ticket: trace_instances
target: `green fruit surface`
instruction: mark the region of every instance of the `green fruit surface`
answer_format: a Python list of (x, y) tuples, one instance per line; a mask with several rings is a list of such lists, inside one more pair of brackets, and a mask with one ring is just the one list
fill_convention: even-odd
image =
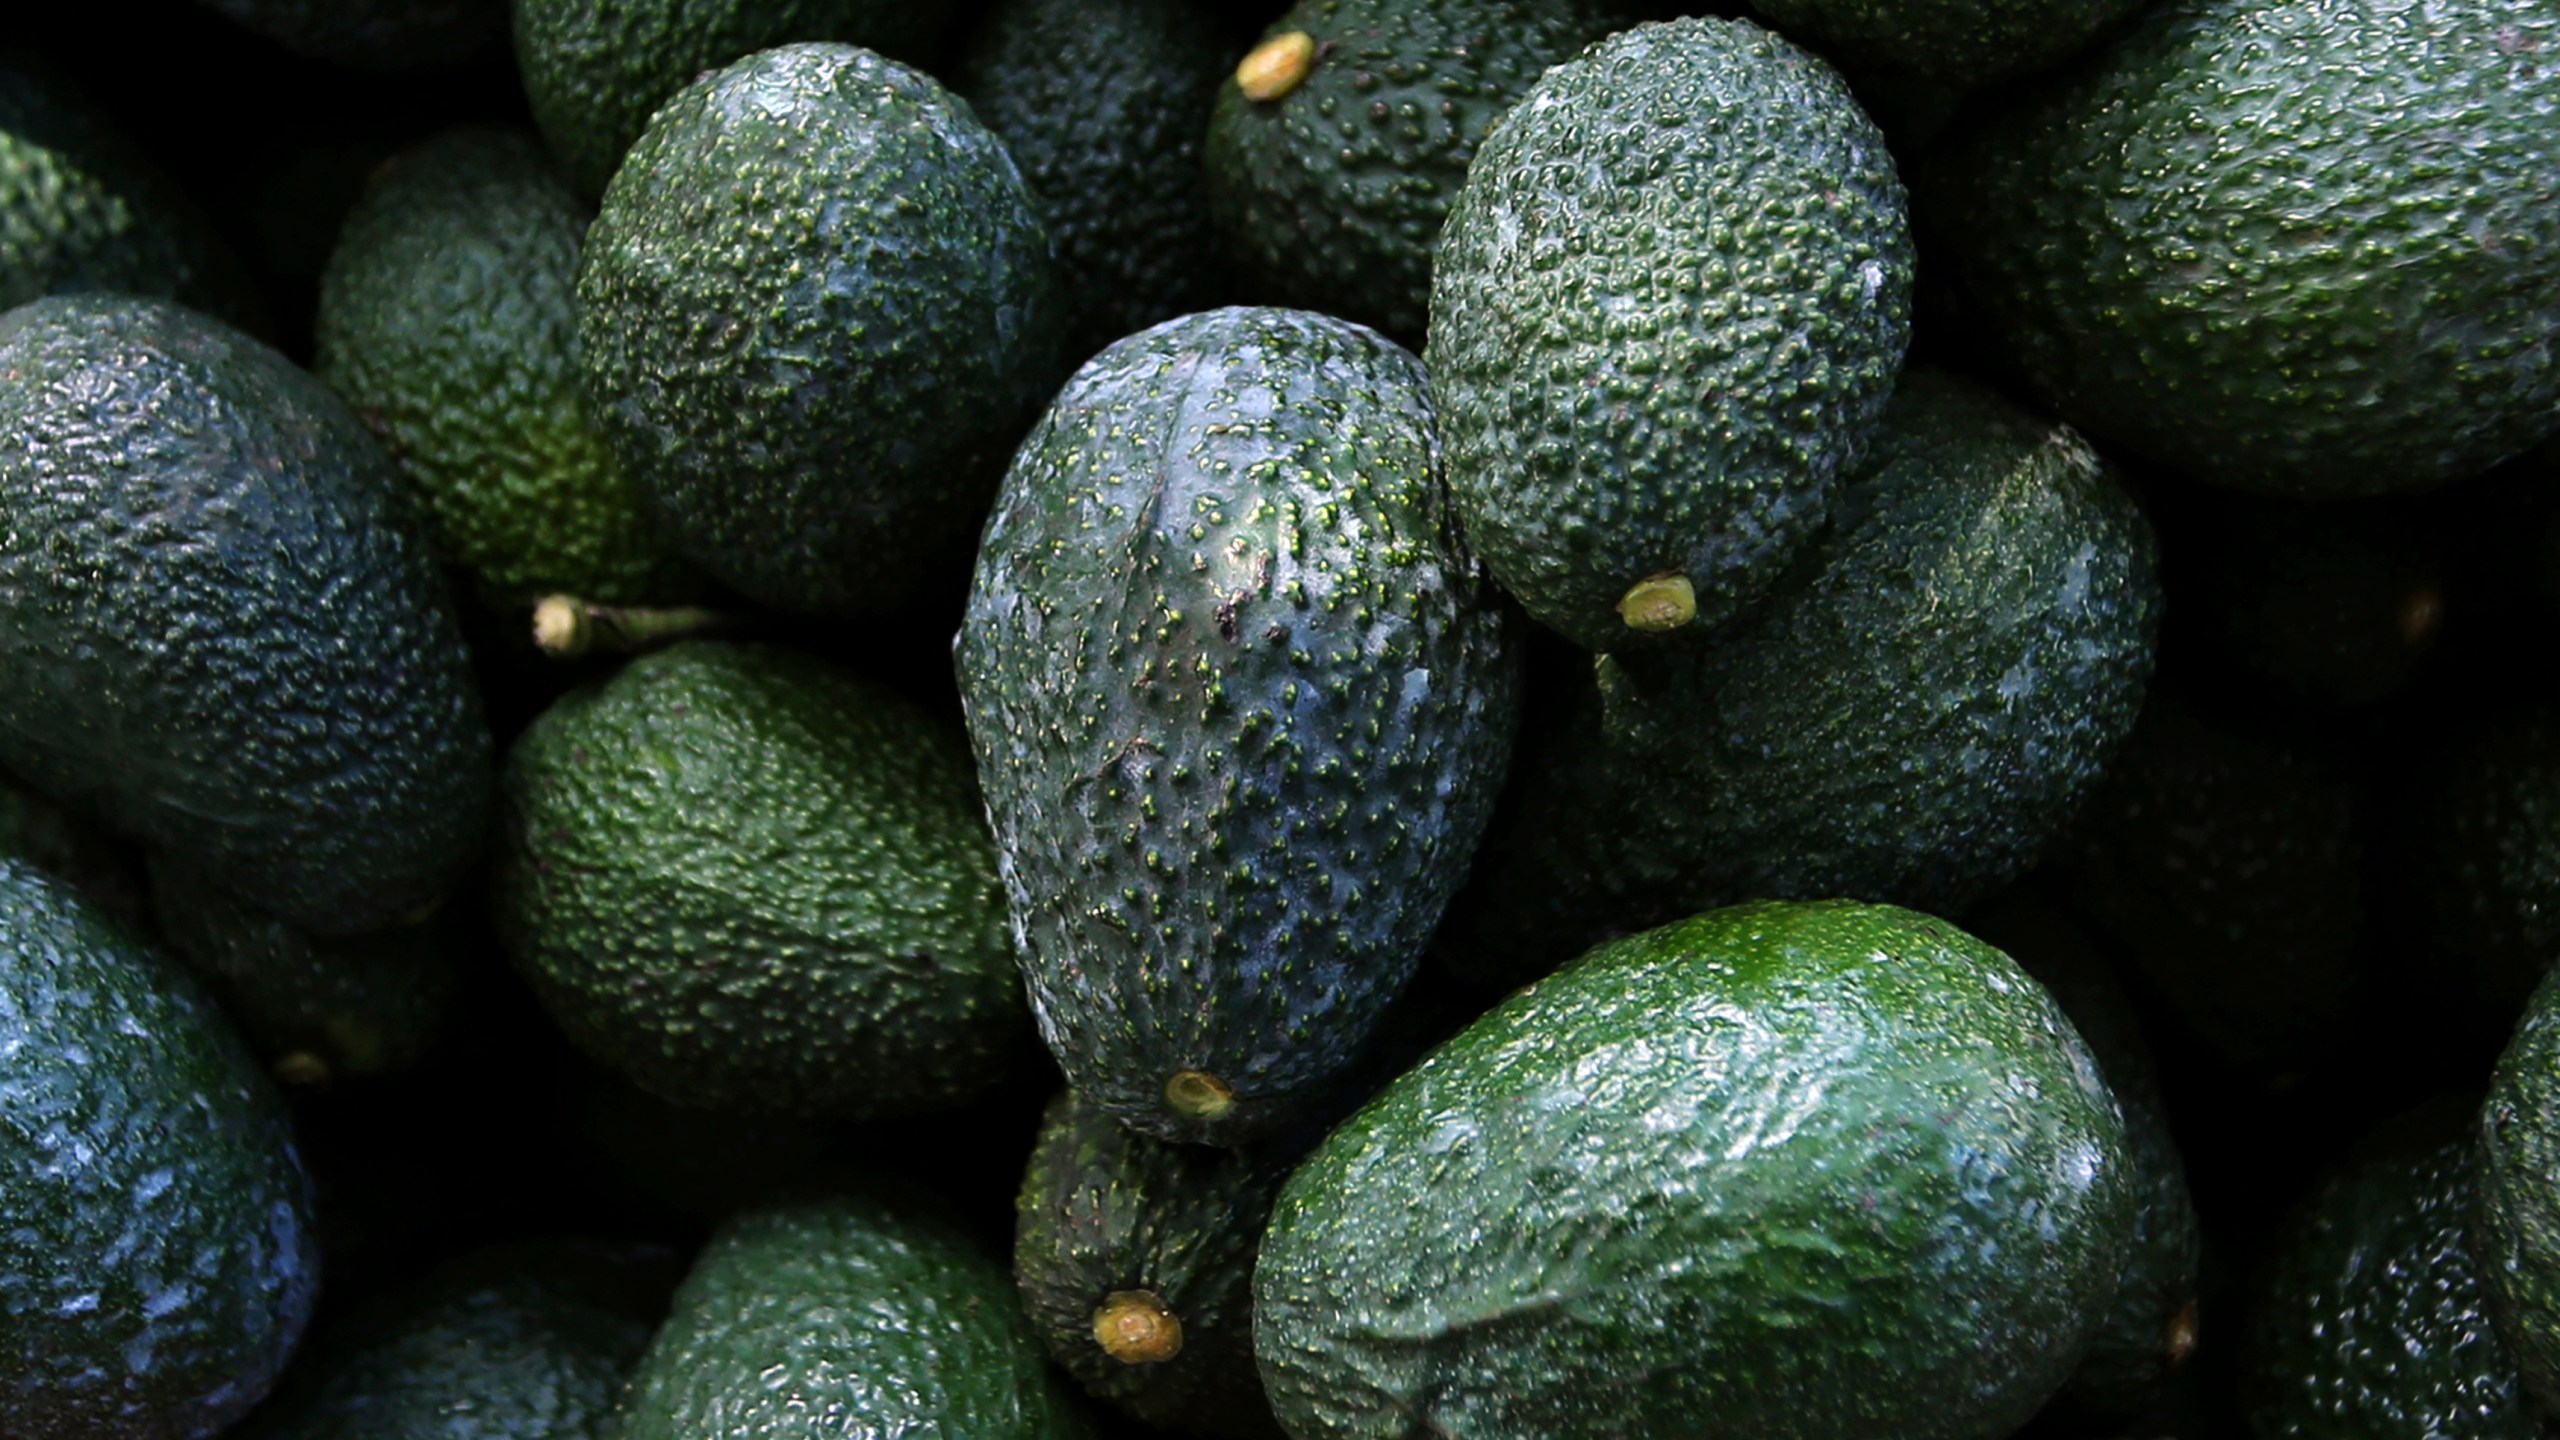
[(2478, 1124), (2479, 1197), (2473, 1240), (2493, 1317), (2519, 1368), (2527, 1394), (2542, 1410), (2560, 1409), (2560, 979), (2546, 978), (2534, 993), (2496, 1067)]

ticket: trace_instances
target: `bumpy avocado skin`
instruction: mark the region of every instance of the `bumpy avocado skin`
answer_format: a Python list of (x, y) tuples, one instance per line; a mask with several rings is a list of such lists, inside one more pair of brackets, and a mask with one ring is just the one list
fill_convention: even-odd
[(2502, 1014), (2516, 1014), (2560, 954), (2560, 713), (2539, 706), (2492, 717), (2461, 736), (2437, 778), (2421, 837), (2421, 893), (2428, 921), (2427, 936), (2441, 953), (2464, 961), (2474, 993)]
[(862, 1119), (954, 1106), (1003, 1079), (1023, 1031), (1024, 999), (1007, 938), (997, 865), (960, 735), (892, 692), (784, 648), (695, 640), (636, 659), (607, 681), (567, 695), (534, 722), (508, 756), (492, 899), (501, 938), (549, 1011), (579, 1046), (650, 1091), (692, 1108)]
[(167, 302), (85, 294), (47, 298), (0, 316), (0, 671), (0, 762), (42, 791), (89, 808), (113, 827), (184, 856), (247, 900), (316, 934), (354, 934), (400, 921), (439, 899), (474, 858), (486, 830), (492, 748), (454, 614), (388, 455), (335, 395), (275, 352), (220, 323)]
[(826, 41), (860, 45), (908, 62), (922, 63), (957, 11), (951, 0), (513, 0), (514, 50), (534, 118), (576, 185), (587, 195), (599, 195), (660, 104), (698, 76), (761, 50), (793, 42)]
[(1226, 266), (1217, 257), (1202, 166), (1203, 139), (1218, 88), (1237, 53), (1217, 22), (1191, 0), (1007, 0), (987, 13), (962, 59), (953, 87), (1005, 143), (1042, 211), (1056, 249), (1069, 312), (1067, 355), (1078, 362), (1110, 342), (1163, 320), (1233, 298)]
[[(1080, 370), (1021, 449), (985, 534), (956, 653), (962, 690), (1012, 906), (1018, 950), (1044, 1035), (1075, 1086), (1137, 1130), (1165, 1139), (1233, 1144), (1284, 1122), (1352, 1059), (1414, 967), (1480, 836), (1516, 730), (1519, 672), (1492, 589), (1456, 538), (1440, 482), (1434, 422), (1420, 363), (1374, 331), (1311, 312), (1236, 307), (1182, 318), (1114, 344)], [(1232, 1095), (1215, 1114), (1177, 1109), (1166, 1085), (1199, 1071)]]
[[(1547, 72), (1480, 149), (1450, 216), (1434, 272), (1429, 360), (1448, 452), (1451, 484), (1467, 533), (1497, 577), (1534, 617), (1595, 653), (1635, 648), (1721, 626), (1762, 593), (1822, 528), (1836, 479), (1852, 469), (1890, 394), (1909, 340), (1914, 259), (1901, 183), (1882, 136), (1829, 65), (1750, 22), (1700, 19), (1636, 27)], [(1638, 630), (1619, 614), (1620, 599), (1642, 580), (1677, 575), (1694, 590), (1695, 617), (1668, 631)]]
[(2102, 57), (1981, 130), (1924, 189), (1970, 297), (2025, 382), (2066, 419), (2160, 464), (2218, 484), (2305, 499), (2415, 489), (2481, 471), (2543, 438), (2560, 403), (2560, 218), (2544, 179), (2560, 168), (2560, 13), (2541, 0), (2278, 0), (2180, 0), (2153, 13)]
[[(1068, 1089), (1049, 1105), (1018, 1196), (1014, 1275), (1024, 1312), (1048, 1353), (1094, 1395), (1160, 1428), (1229, 1440), (1276, 1440), (1281, 1433), (1263, 1397), (1252, 1348), (1251, 1278), (1255, 1255), (1276, 1195), (1296, 1155), (1230, 1151), (1166, 1142), (1132, 1134), (1104, 1109)], [(1152, 1296), (1180, 1325), (1180, 1351), (1162, 1361), (1124, 1362), (1105, 1350), (1096, 1335), (1096, 1315), (1114, 1296), (1133, 1290)]]
[(2532, 1440), (2547, 1433), (2528, 1405), (2511, 1354), (2489, 1319), (2480, 1265), (2470, 1247), (2476, 1187), (2471, 1139), (2460, 1135), (2448, 1142), (2373, 1146), (2332, 1175), (2298, 1208), (2276, 1240), (2252, 1315), (2245, 1398), (2252, 1432), (2260, 1440), (2381, 1440), (2411, 1435), (2457, 1440)]
[(0, 1140), (0, 1404), (0, 1430), (16, 1440), (160, 1440), (216, 1434), (257, 1403), (282, 1369), (310, 1316), (319, 1278), (309, 1193), (284, 1106), (208, 998), (174, 964), (142, 945), (75, 894), (16, 859), (0, 858), (0, 1088), (9, 1098)]
[(523, 603), (556, 591), (610, 604), (684, 599), (689, 586), (642, 494), (628, 481), (586, 418), (579, 388), (575, 280), (580, 244), (591, 214), (528, 132), (467, 126), (447, 132), (397, 157), (374, 181), (347, 219), (323, 278), (317, 317), (315, 370), (384, 441), (422, 498), (438, 553), (468, 571), (491, 601)]
[(76, 90), (23, 56), (0, 51), (0, 312), (47, 294), (104, 291), (172, 298), (254, 329), (263, 313), (238, 262), (191, 201)]
[(205, 6), (303, 56), (338, 64), (369, 69), (403, 69), (445, 64), (463, 59), (502, 30), (505, 19), (505, 0), (200, 0)]
[(2546, 1411), (2560, 1405), (2560, 970), (2538, 986), (2496, 1067), (2478, 1125), (2480, 1191), (2474, 1242), (2499, 1333), (2513, 1352), (2529, 1396)]
[(1306, 77), (1276, 99), (1249, 100), (1232, 74), (1224, 79), (1208, 131), (1207, 172), (1219, 233), (1266, 299), (1344, 316), (1416, 345), (1425, 331), (1438, 238), (1473, 157), (1497, 122), (1546, 70), (1630, 21), (1610, 0), (1305, 0), (1271, 23), (1263, 38), (1305, 33), (1317, 47)]
[(782, 1440), (888, 1440), (925, 1435), (968, 1436), (975, 1440), (1087, 1440), (1091, 1434), (1062, 1381), (1046, 1368), (1002, 1269), (957, 1233), (909, 1204), (897, 1208), (862, 1196), (762, 1208), (734, 1218), (716, 1234), (676, 1293), (671, 1314), (640, 1363), (621, 1407), (617, 1440), (691, 1440), (710, 1434)]
[(1388, 1087), (1320, 1145), (1283, 1188), (1255, 1271), (1256, 1344), (1268, 1393), (1294, 1440), (1726, 1433), (1796, 1440), (2005, 1437), (2064, 1382), (2096, 1328), (2130, 1240), (2136, 1200), (2119, 1112), (2085, 1047), (2046, 992), (1997, 951), (1917, 912), (1843, 902), (1753, 904), (1710, 913), (1612, 945), (1515, 994)]
[(1969, 89), (2051, 67), (2084, 49), (2107, 28), (2141, 10), (2143, 0), (1762, 0), (1753, 7), (1779, 28), (1852, 67)]
[(1008, 453), (1052, 386), (1065, 309), (1038, 209), (1001, 142), (929, 76), (850, 45), (796, 44), (761, 52), (690, 84), (663, 107), (609, 187), (581, 258), (577, 296), (588, 411), (625, 469), (652, 499), (681, 553), (749, 597), (784, 610), (839, 615), (892, 608), (907, 598), (940, 548), (975, 526)]

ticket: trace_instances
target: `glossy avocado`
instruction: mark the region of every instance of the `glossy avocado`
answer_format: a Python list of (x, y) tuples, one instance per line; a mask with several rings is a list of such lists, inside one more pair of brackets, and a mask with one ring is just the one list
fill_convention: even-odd
[(2065, 419), (2156, 464), (2217, 484), (2306, 499), (2417, 489), (2480, 472), (2549, 435), (2560, 400), (2560, 214), (2537, 179), (2560, 169), (2560, 66), (2560, 14), (2542, 0), (2180, 0), (2158, 8), (2096, 60), (1988, 121), (1929, 178), (1924, 199), (1972, 308), (2022, 380)]
[(2089, 1052), (2046, 992), (2004, 956), (1937, 919), (1890, 907), (1822, 902), (1752, 904), (1713, 912), (1606, 947), (1514, 994), (1394, 1082), (1322, 1142), (1281, 1191), (1255, 1272), (1256, 1348), (1272, 1403), (1293, 1440), (1721, 1434), (1812, 1440), (2007, 1436), (2065, 1381), (2097, 1329), (2132, 1237), (2137, 1193), (2119, 1111)]
[(1479, 838), (1516, 729), (1518, 665), (1489, 585), (1457, 537), (1440, 482), (1434, 416), (1416, 358), (1368, 329), (1311, 312), (1233, 307), (1174, 320), (1112, 345), (1079, 371), (1020, 450), (986, 531), (956, 652), (961, 689), (1011, 902), (1018, 952), (1044, 1035), (1073, 1085), (1135, 1129), (1166, 1139), (1233, 1144), (1286, 1122), (1355, 1056), (1414, 967)]
[(853, 46), (811, 43), (769, 49), (694, 80), (661, 108), (608, 189), (581, 256), (577, 297), (588, 410), (621, 465), (653, 502), (681, 554), (753, 600), (785, 610), (838, 616), (893, 608), (910, 596), (943, 546), (976, 527), (1007, 456), (1053, 384), (1066, 310), (1037, 206), (1000, 140), (925, 74)]
[(1468, 535), (1498, 580), (1534, 617), (1589, 651), (1608, 653), (1711, 630), (1734, 618), (1771, 585), (1823, 527), (1836, 481), (1854, 466), (1891, 392), (1909, 340), (1914, 259), (1902, 184), (1883, 138), (1828, 63), (1748, 21), (1692, 19), (1629, 29), (1545, 73), (1478, 152), (1450, 215), (1433, 271), (1428, 359), (1447, 449), (1451, 490)]
[(0, 856), (0, 1083), (9, 1121), (0, 1131), (0, 1245), (0, 1431), (17, 1440), (160, 1440), (216, 1434), (255, 1406), (282, 1370), (310, 1318), (320, 1276), (308, 1187), (284, 1105), (215, 1007), (185, 973), (69, 890), (18, 860)]
[(103, 295), (49, 297), (0, 316), (0, 669), (0, 766), (149, 844), (177, 852), (240, 898), (319, 935), (361, 933), (405, 920), (439, 900), (476, 856), (490, 812), (491, 744), (453, 611), (389, 457), (338, 397), (269, 348), (210, 318), (167, 302)]
[(465, 58), (500, 32), (505, 22), (506, 0), (198, 0), (202, 4), (298, 54), (323, 61), (370, 69), (397, 69), (448, 64)]
[(2477, 1125), (2479, 1192), (2473, 1235), (2491, 1313), (2520, 1370), (2526, 1393), (2546, 1412), (2560, 1405), (2560, 979), (2547, 976), (2535, 991), (2497, 1064)]

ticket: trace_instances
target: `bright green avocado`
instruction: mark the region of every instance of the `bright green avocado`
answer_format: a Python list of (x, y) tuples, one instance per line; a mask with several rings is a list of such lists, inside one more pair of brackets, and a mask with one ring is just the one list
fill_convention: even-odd
[(2084, 49), (2108, 27), (2139, 11), (2144, 0), (1761, 0), (1754, 8), (1774, 25), (1849, 66), (1956, 87), (1976, 87), (2056, 65)]
[(533, 722), (508, 756), (493, 897), (500, 936), (550, 1013), (577, 1044), (645, 1088), (687, 1107), (855, 1120), (954, 1106), (1003, 1080), (1026, 1028), (993, 849), (958, 730), (884, 688), (782, 647), (691, 641), (636, 659), (602, 683), (571, 692)]
[(2052, 998), (2005, 956), (1934, 918), (1891, 907), (1820, 901), (1722, 909), (1603, 948), (1513, 995), (1389, 1086), (1323, 1142), (1282, 1190), (1255, 1269), (1256, 1348), (1274, 1408), (1293, 1440), (1524, 1439), (1562, 1436), (1749, 1436), (1764, 1440), (1997, 1440), (2021, 1425), (2070, 1374), (2097, 1329), (2132, 1237), (2137, 1193), (2116, 1102)]
[(310, 1316), (319, 1278), (308, 1188), (284, 1105), (213, 1004), (176, 965), (139, 942), (71, 891), (18, 860), (0, 857), (0, 1090), (7, 1104), (0, 1131), (0, 1397), (0, 1431), (14, 1440), (166, 1440), (216, 1434), (257, 1404), (283, 1368)]
[(390, 458), (339, 398), (271, 349), (204, 315), (167, 302), (103, 295), (52, 296), (0, 316), (0, 674), (0, 767), (151, 845), (174, 851), (238, 897), (316, 934), (355, 934), (404, 921), (440, 899), (473, 861), (485, 835), (491, 789), (490, 738), (451, 605)]
[(1062, 1380), (1046, 1368), (1001, 1266), (916, 1203), (847, 1196), (755, 1209), (726, 1222), (697, 1259), (621, 1401), (615, 1440), (696, 1440), (713, 1435), (768, 1440), (889, 1440), (933, 1436), (987, 1440), (1084, 1440), (1091, 1434)]
[(1433, 415), (1420, 363), (1374, 331), (1312, 312), (1234, 307), (1173, 320), (1112, 345), (1078, 371), (1018, 453), (986, 531), (956, 653), (962, 695), (1009, 892), (1020, 959), (1044, 1034), (1074, 1086), (1136, 1130), (1167, 1139), (1233, 1144), (1287, 1122), (1353, 1059), (1413, 970), (1478, 841), (1516, 729), (1518, 661), (1492, 589), (1458, 539), (1440, 481)]
[(2309, 499), (2421, 488), (2485, 470), (2550, 434), (2560, 399), (2560, 207), (2549, 203), (2548, 177), (2560, 170), (2560, 12), (2544, 0), (2179, 0), (2157, 8), (2097, 60), (1986, 123), (1926, 184), (1924, 197), (1981, 325), (2043, 402), (2102, 440), (2210, 483)]
[(1633, 28), (1546, 72), (1478, 151), (1449, 218), (1433, 273), (1428, 361), (1443, 422), (1451, 489), (1468, 535), (1496, 577), (1534, 617), (1590, 651), (1611, 652), (1725, 624), (1767, 589), (1822, 528), (1835, 486), (1855, 463), (1892, 390), (1909, 338), (1914, 260), (1902, 186), (1883, 137), (1827, 63), (1749, 22), (1699, 18)]
[(2478, 1122), (2480, 1192), (2473, 1240), (2498, 1330), (2514, 1354), (2528, 1394), (2545, 1411), (2560, 1406), (2560, 971), (2553, 971), (2535, 991), (2496, 1067)]
[(471, 574), (486, 598), (522, 605), (556, 591), (615, 605), (683, 598), (688, 586), (645, 499), (623, 474), (585, 417), (577, 365), (576, 266), (589, 212), (530, 133), (472, 126), (450, 131), (396, 157), (374, 180), (345, 223), (323, 279), (317, 318), (315, 371), (381, 436), (421, 495), (438, 552)]
[(1002, 143), (957, 99), (924, 74), (854, 46), (810, 43), (768, 49), (692, 82), (661, 108), (610, 185), (581, 257), (577, 294), (588, 411), (625, 471), (654, 502), (679, 552), (751, 599), (786, 610), (837, 615), (896, 608), (979, 522), (1008, 455), (1055, 382), (1065, 308), (1038, 208)]

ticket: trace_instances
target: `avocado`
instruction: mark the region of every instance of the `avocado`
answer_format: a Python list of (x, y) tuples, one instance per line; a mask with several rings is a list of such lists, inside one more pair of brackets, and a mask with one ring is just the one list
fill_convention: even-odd
[(2547, 1433), (2522, 1394), (2515, 1361), (2488, 1317), (2481, 1267), (2469, 1242), (2477, 1181), (2470, 1138), (2458, 1133), (2418, 1144), (2414, 1135), (2379, 1136), (2332, 1173), (2301, 1203), (2273, 1242), (2251, 1317), (2244, 1377), (2245, 1408), (2256, 1440), (2342, 1440), (2346, 1437), (2426, 1436), (2434, 1440), (2536, 1440)]
[(0, 316), (0, 670), (0, 767), (151, 845), (178, 853), (240, 899), (318, 935), (357, 934), (403, 921), (440, 899), (474, 858), (484, 834), (492, 784), (491, 743), (453, 612), (390, 458), (340, 399), (274, 351), (219, 322), (169, 302), (108, 295), (50, 296)]
[(580, 260), (577, 289), (585, 396), (614, 456), (655, 505), (680, 553), (750, 598), (784, 610), (839, 615), (891, 608), (907, 598), (942, 545), (975, 527), (1007, 455), (1052, 385), (1065, 308), (1037, 207), (1001, 142), (930, 77), (851, 45), (796, 44), (762, 52), (694, 81), (663, 106), (608, 189)]
[(2543, 705), (2497, 712), (2459, 729), (2434, 771), (2420, 821), (2418, 889), (2431, 953), (2459, 963), (2471, 994), (2502, 1017), (2516, 1014), (2560, 953), (2560, 715)]
[(24, 55), (0, 51), (0, 312), (49, 294), (102, 291), (175, 299), (254, 330), (262, 324), (264, 312), (238, 260), (187, 195), (121, 134), (75, 85)]
[(310, 1317), (319, 1278), (308, 1187), (284, 1105), (212, 1004), (177, 966), (136, 940), (77, 894), (17, 859), (0, 857), (0, 1084), (9, 1119), (0, 1135), (0, 1399), (0, 1431), (17, 1440), (159, 1440), (216, 1434), (258, 1403), (282, 1369)]
[(2161, 603), (2153, 534), (2121, 480), (2077, 433), (1954, 375), (1923, 369), (1905, 375), (1855, 477), (1840, 488), (1832, 528), (1754, 613), (1720, 637), (1681, 651), (1618, 654), (1596, 662), (1597, 700), (1559, 744), (1580, 754), (1531, 769), (1513, 819), (1489, 847), (1467, 926), (1466, 968), (1513, 983), (1549, 969), (1596, 939), (1734, 899), (1848, 896), (1946, 911), (1983, 896), (2030, 866), (2094, 787), (2134, 722), (2150, 675)]
[(1066, 353), (1076, 361), (1141, 328), (1234, 298), (1225, 268), (1217, 262), (1201, 156), (1211, 107), (1235, 55), (1222, 28), (1189, 0), (1005, 0), (986, 13), (960, 60), (953, 87), (1004, 143), (1043, 213), (1056, 253), (1068, 309)]
[(1177, 1144), (1133, 1134), (1102, 1108), (1070, 1088), (1050, 1102), (1018, 1196), (1013, 1270), (1022, 1308), (1047, 1352), (1092, 1394), (1161, 1429), (1231, 1440), (1278, 1440), (1280, 1432), (1261, 1393), (1251, 1335), (1251, 1277), (1255, 1256), (1274, 1198), (1298, 1155), (1292, 1150), (1233, 1151)]
[(1207, 178), (1218, 231), (1262, 299), (1334, 314), (1376, 327), (1407, 344), (1420, 344), (1425, 328), (1438, 238), (1474, 156), (1505, 111), (1550, 67), (1631, 21), (1611, 0), (1302, 0), (1267, 27), (1260, 47), (1218, 88), (1207, 140)]
[(1110, 346), (1079, 370), (1020, 449), (984, 535), (955, 659), (1012, 910), (1016, 945), (1043, 1033), (1074, 1086), (1135, 1130), (1169, 1140), (1234, 1144), (1283, 1124), (1351, 1061), (1413, 969), (1480, 836), (1516, 730), (1519, 667), (1491, 587), (1460, 543), (1443, 498), (1434, 420), (1421, 364), (1375, 331), (1313, 312), (1235, 307), (1172, 320)]
[(659, 105), (700, 75), (762, 50), (797, 41), (830, 41), (861, 45), (911, 63), (925, 62), (959, 8), (952, 0), (512, 0), (514, 50), (534, 119), (581, 192), (598, 196)]
[(1062, 1382), (1047, 1371), (1000, 1266), (916, 1202), (853, 1194), (763, 1207), (732, 1218), (714, 1235), (675, 1294), (671, 1313), (637, 1367), (619, 1410), (618, 1440), (692, 1440), (710, 1433), (763, 1440), (889, 1440), (930, 1434), (984, 1440), (1085, 1440), (1091, 1433)]
[(499, 1246), (464, 1256), (371, 1307), (335, 1336), (334, 1346), (249, 1428), (249, 1440), (605, 1440), (616, 1395), (649, 1341), (665, 1290), (654, 1282), (664, 1252), (568, 1240)]
[(1512, 995), (1389, 1086), (1324, 1140), (1281, 1190), (1255, 1271), (1256, 1347), (1269, 1396), (1293, 1440), (1722, 1434), (1801, 1440), (2007, 1436), (2066, 1380), (2097, 1329), (2133, 1235), (2136, 1184), (2118, 1109), (2089, 1052), (2047, 993), (2006, 957), (1939, 920), (1898, 908), (1840, 902), (1758, 903), (1715, 911), (1605, 947)]
[(1914, 259), (1903, 188), (1883, 138), (1827, 63), (1749, 22), (1698, 18), (1636, 27), (1545, 73), (1481, 148), (1450, 214), (1433, 274), (1428, 360), (1444, 429), (1451, 489), (1467, 533), (1496, 577), (1532, 616), (1584, 648), (1606, 654), (1726, 624), (1772, 585), (1824, 525), (1835, 481), (1852, 470), (1889, 397), (1909, 340)]
[(2560, 980), (2547, 975), (2533, 994), (2497, 1064), (2478, 1122), (2479, 1199), (2472, 1237), (2498, 1333), (2514, 1354), (2527, 1394), (2545, 1412), (2560, 1406)]
[(2560, 13), (2542, 0), (2171, 0), (2086, 65), (1990, 121), (1926, 178), (1925, 208), (1971, 303), (1970, 313), (2041, 399), (2069, 421), (2154, 463), (2217, 484), (2306, 500), (2415, 489), (2481, 472), (2549, 435), (2560, 407), (2560, 213), (2534, 180), (2559, 171)]
[(397, 156), (376, 176), (346, 221), (323, 278), (318, 306), (314, 370), (380, 435), (421, 497), (437, 551), (472, 575), (484, 599), (521, 604), (558, 591), (613, 605), (686, 598), (690, 586), (660, 533), (656, 513), (620, 469), (585, 416), (579, 386), (574, 276), (589, 212), (529, 132), (477, 126), (451, 130)]
[(1759, 0), (1754, 8), (1776, 27), (1846, 66), (1968, 90), (2056, 66), (2086, 48), (2105, 31), (2144, 8), (2141, 0), (1817, 0)]
[(691, 1108), (857, 1120), (954, 1106), (1002, 1081), (1025, 1029), (1022, 990), (1008, 942), (996, 861), (960, 734), (898, 695), (819, 660), (780, 647), (693, 640), (635, 659), (608, 679), (567, 694), (533, 722), (508, 755), (492, 897), (500, 938), (554, 1019), (581, 1048), (654, 1093)]
[(505, 0), (198, 0), (202, 4), (302, 56), (341, 65), (381, 70), (447, 65), (465, 59), (502, 30), (505, 20)]
[(315, 937), (238, 899), (175, 857), (161, 854), (149, 860), (151, 910), (170, 951), (193, 968), (281, 1079), (314, 1084), (397, 1072), (417, 1064), (436, 1040), (457, 989), (457, 967), (438, 919), (353, 936)]

